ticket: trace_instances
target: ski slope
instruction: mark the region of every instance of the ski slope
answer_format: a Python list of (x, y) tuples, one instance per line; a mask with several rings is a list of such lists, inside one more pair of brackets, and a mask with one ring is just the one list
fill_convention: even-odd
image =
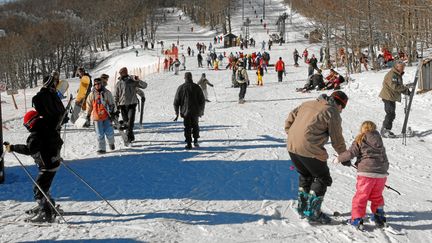
[[(290, 111), (303, 102), (312, 99), (325, 92), (297, 93), (294, 88), (302, 87), (307, 75), (307, 65), (301, 62), (298, 68), (293, 67), (292, 53), (295, 47), (300, 52), (307, 47), (310, 53), (318, 54), (319, 45), (311, 45), (302, 37), (308, 22), (302, 16), (294, 16), (292, 25), (287, 24), (288, 42), (282, 46), (274, 45), (270, 53), (272, 63), (281, 55), (287, 65), (287, 73), (283, 83), (278, 83), (276, 74), (272, 68), (264, 75), (264, 87), (257, 87), (255, 71), (248, 71), (252, 86), (247, 89), (245, 105), (238, 105), (238, 89), (231, 88), (231, 70), (214, 71), (197, 67), (196, 57), (187, 57), (187, 71), (192, 72), (194, 81), (198, 81), (203, 71), (216, 87), (208, 89), (211, 102), (206, 104), (205, 114), (200, 120), (201, 136), (199, 149), (184, 151), (183, 123), (172, 121), (175, 115), (172, 103), (177, 87), (184, 82), (182, 71), (178, 76), (168, 73), (157, 73), (143, 77), (148, 84), (143, 127), (136, 123), (136, 140), (130, 148), (124, 147), (116, 130), (116, 149), (102, 156), (96, 154), (96, 137), (93, 128), (79, 129), (67, 124), (62, 154), (67, 164), (77, 172), (112, 203), (123, 214), (119, 216), (67, 170), (63, 167), (57, 172), (52, 189), (52, 195), (65, 211), (85, 211), (86, 215), (65, 216), (69, 224), (59, 224), (43, 227), (23, 223), (24, 211), (33, 206), (32, 185), (19, 164), (11, 154), (5, 155), (6, 181), (0, 187), (0, 242), (54, 241), (75, 242), (89, 241), (100, 242), (358, 242), (432, 242), (432, 197), (430, 193), (432, 150), (432, 119), (430, 115), (431, 93), (415, 96), (409, 125), (417, 135), (407, 140), (407, 146), (402, 145), (401, 139), (384, 139), (390, 166), (387, 184), (402, 192), (401, 196), (389, 190), (384, 191), (388, 221), (397, 230), (405, 234), (397, 235), (375, 229), (372, 223), (366, 222), (366, 232), (360, 232), (349, 226), (340, 224), (312, 226), (298, 217), (295, 211), (297, 192), (297, 173), (293, 169), (285, 145), (284, 122)], [(350, 98), (347, 107), (341, 115), (343, 120), (343, 132), (347, 145), (351, 144), (363, 120), (371, 120), (380, 126), (384, 117), (384, 106), (378, 96), (383, 78), (388, 70), (351, 75), (356, 80), (343, 88)], [(351, 208), (351, 199), (355, 191), (355, 170), (328, 162), (334, 184), (328, 188), (322, 210), (329, 214), (338, 210), (347, 219)], [(194, 49), (196, 42), (212, 43), (213, 33), (209, 29), (194, 25), (185, 15), (178, 21), (178, 10), (158, 29), (158, 37), (168, 45), (177, 42), (177, 25), (181, 25), (181, 33), (187, 36), (179, 40), (186, 51), (187, 45)], [(25, 103), (29, 108), (31, 98), (39, 89), (33, 89), (17, 95), (18, 111), (13, 107), (11, 98), (2, 93), (4, 140), (13, 144), (24, 143), (28, 133), (22, 125)], [(95, 77), (104, 72), (111, 75), (111, 83), (120, 66), (135, 67), (154, 63), (158, 58), (154, 51), (142, 51), (138, 58), (131, 49), (117, 53), (107, 53), (108, 58), (90, 73)], [(266, 20), (271, 30), (278, 15), (288, 8), (279, 0), (266, 1)], [(266, 32), (257, 19), (252, 18), (250, 30), (257, 43), (257, 48), (244, 50), (248, 53), (260, 50), (262, 40), (269, 41)], [(403, 104), (398, 104), (393, 131), (400, 131), (403, 123)], [(251, 0), (252, 4), (245, 0), (245, 15), (251, 17), (262, 2)], [(38, 171), (30, 157), (18, 155), (35, 177)], [(404, 79), (405, 83), (412, 82), (416, 67), (407, 67)], [(233, 30), (240, 30), (241, 9), (237, 8), (238, 13), (233, 18)], [(238, 48), (221, 49), (217, 44), (217, 52), (236, 52)], [(72, 92), (78, 87), (78, 80), (70, 80)], [(335, 154), (334, 150), (328, 145), (328, 154)], [(195, 33), (187, 33), (192, 25)]]

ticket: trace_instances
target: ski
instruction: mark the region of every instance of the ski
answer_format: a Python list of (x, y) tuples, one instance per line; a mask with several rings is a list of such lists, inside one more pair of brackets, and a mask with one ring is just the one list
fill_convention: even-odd
[(406, 105), (405, 112), (405, 116), (403, 125), (401, 133), (402, 135), (403, 140), (402, 142), (405, 146), (406, 144), (406, 140), (407, 126), (411, 108), (413, 99), (418, 81), (419, 76), (421, 72), (423, 61), (419, 59), (419, 63), (416, 72), (414, 80), (411, 87), (411, 92), (409, 97), (408, 102)]
[(118, 120), (118, 116), (112, 116), (110, 117), (113, 123), (114, 123), (114, 127), (118, 130), (123, 140), (125, 146), (128, 147), (130, 144), (129, 140), (124, 130), (123, 122), (121, 122)]

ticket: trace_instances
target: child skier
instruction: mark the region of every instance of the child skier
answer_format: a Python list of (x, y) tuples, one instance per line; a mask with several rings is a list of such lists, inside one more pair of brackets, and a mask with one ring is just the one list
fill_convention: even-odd
[(110, 91), (105, 88), (102, 84), (102, 80), (99, 78), (94, 79), (94, 87), (89, 95), (87, 99), (87, 116), (90, 116), (94, 123), (98, 141), (98, 148), (97, 153), (102, 154), (106, 152), (106, 147), (105, 136), (107, 137), (110, 149), (113, 150), (115, 149), (114, 140), (114, 133), (110, 118), (110, 114), (114, 111), (114, 100), (113, 96)]
[(259, 86), (263, 86), (263, 75), (264, 75), (262, 66), (260, 65), (259, 65), (256, 72), (257, 76), (257, 85)]
[(376, 125), (370, 121), (364, 121), (361, 126), (360, 132), (355, 139), (350, 149), (340, 154), (333, 162), (338, 163), (341, 161), (348, 161), (357, 156), (357, 162), (355, 163), (357, 167), (357, 179), (356, 192), (352, 201), (352, 215), (349, 222), (354, 226), (360, 229), (363, 229), (363, 218), (366, 212), (367, 202), (371, 200), (371, 210), (374, 215), (374, 220), (377, 227), (384, 227), (386, 222), (383, 208), (384, 204), (384, 199), (382, 193), (384, 189), (388, 173), (389, 163), (386, 154), (382, 139), (379, 133), (376, 129)]
[[(50, 196), (49, 191), (55, 175), (62, 159), (60, 156), (60, 152), (63, 142), (58, 131), (50, 126), (49, 125), (36, 110), (29, 110), (24, 117), (24, 125), (30, 133), (25, 144), (18, 144), (12, 145), (7, 142), (4, 143), (6, 152), (14, 152), (32, 156), (38, 167), (39, 172), (37, 177), (36, 182), (47, 196), (53, 205), (55, 205), (54, 201)], [(56, 215), (54, 208), (50, 204), (48, 200), (36, 185), (33, 189), (35, 199), (38, 205), (38, 206), (25, 212), (32, 215), (25, 221), (36, 223), (43, 222), (54, 222)]]

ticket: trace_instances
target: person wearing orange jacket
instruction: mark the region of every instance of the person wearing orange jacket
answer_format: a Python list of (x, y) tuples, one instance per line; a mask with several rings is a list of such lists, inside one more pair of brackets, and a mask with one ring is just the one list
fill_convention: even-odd
[(276, 63), (275, 65), (275, 69), (278, 74), (278, 82), (282, 82), (282, 74), (285, 73), (285, 65), (283, 61), (282, 62), (282, 57), (279, 57), (279, 59)]

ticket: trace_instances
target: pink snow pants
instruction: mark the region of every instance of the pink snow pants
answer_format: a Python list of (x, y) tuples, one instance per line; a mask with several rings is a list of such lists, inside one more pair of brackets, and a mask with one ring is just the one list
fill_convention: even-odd
[(378, 207), (384, 206), (384, 199), (382, 195), (385, 185), (387, 178), (374, 178), (362, 176), (357, 176), (356, 192), (353, 198), (352, 203), (352, 219), (361, 218), (365, 216), (366, 212), (367, 202), (371, 200), (371, 209), (372, 213), (375, 213)]

